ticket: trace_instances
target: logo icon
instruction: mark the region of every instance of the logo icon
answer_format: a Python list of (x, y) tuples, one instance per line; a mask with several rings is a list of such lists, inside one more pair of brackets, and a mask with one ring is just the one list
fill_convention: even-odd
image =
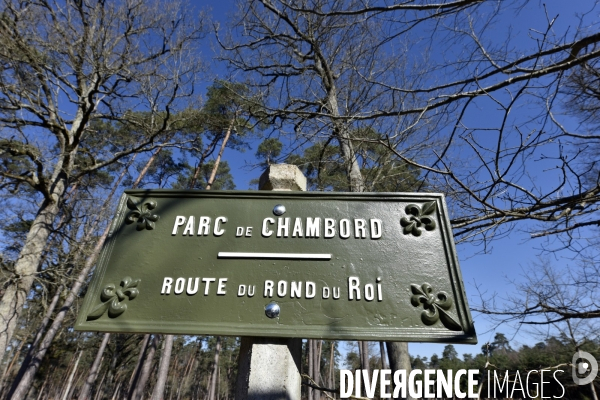
[[(585, 385), (591, 383), (596, 377), (598, 373), (598, 364), (596, 359), (589, 353), (582, 351), (578, 351), (573, 355), (572, 362), (572, 375), (574, 383), (578, 385)], [(589, 373), (586, 377), (581, 377)]]

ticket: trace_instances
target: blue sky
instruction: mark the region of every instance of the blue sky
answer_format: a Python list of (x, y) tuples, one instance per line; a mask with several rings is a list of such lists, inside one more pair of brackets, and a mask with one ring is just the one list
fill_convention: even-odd
[[(529, 239), (529, 235), (523, 231), (524, 225), (512, 231), (509, 236), (494, 241), (485, 254), (481, 254), (482, 248), (467, 244), (461, 245), (457, 248), (467, 294), (471, 305), (479, 304), (478, 289), (484, 292), (487, 297), (497, 292), (499, 300), (514, 292), (515, 288), (514, 282), (521, 282), (531, 263), (536, 261), (540, 253), (541, 242)], [(509, 45), (519, 49), (520, 41), (534, 41), (547, 24), (548, 19), (558, 18), (555, 23), (554, 28), (557, 33), (573, 31), (579, 23), (577, 16), (585, 15), (594, 6), (592, 1), (584, 1), (570, 2), (562, 0), (550, 0), (544, 3), (540, 1), (530, 1), (519, 11), (500, 21), (494, 26), (494, 32), (501, 41), (510, 28), (514, 41)], [(479, 340), (479, 345), (456, 345), (459, 354), (467, 353), (478, 354), (484, 343), (492, 340), (496, 332), (502, 332), (512, 339), (513, 347), (538, 342), (542, 338), (532, 336), (530, 332), (516, 331), (514, 326), (496, 326), (484, 317), (474, 316)], [(255, 161), (254, 148), (243, 153), (228, 150), (224, 156), (231, 166), (237, 188), (243, 190), (248, 189), (250, 180), (257, 178), (262, 171), (250, 167)], [(229, 0), (203, 2), (202, 6), (210, 7), (213, 18), (221, 24), (221, 30), (226, 29), (227, 13), (234, 11), (234, 2)], [(441, 354), (445, 344), (422, 344), (414, 343), (409, 346), (411, 354), (430, 357), (434, 353)], [(495, 117), (493, 109), (486, 110), (483, 102), (479, 112), (471, 117), (474, 123), (483, 126)], [(554, 255), (554, 264), (568, 269), (572, 254), (560, 253)], [(591, 25), (598, 22), (597, 14), (587, 14), (584, 19), (585, 24)], [(222, 65), (214, 64), (212, 72), (223, 77)], [(547, 166), (540, 163), (533, 167), (544, 177), (543, 171)], [(208, 57), (212, 50), (207, 46), (204, 53)], [(527, 110), (523, 109), (523, 117), (527, 118)], [(543, 181), (536, 184), (544, 185)]]

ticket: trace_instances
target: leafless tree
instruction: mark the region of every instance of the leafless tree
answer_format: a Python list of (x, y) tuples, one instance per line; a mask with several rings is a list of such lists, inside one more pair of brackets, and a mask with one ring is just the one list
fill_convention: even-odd
[[(243, 8), (232, 35), (220, 37), (224, 59), (263, 92), (272, 117), (304, 140), (333, 137), (339, 141), (350, 179), (349, 187), (361, 189), (359, 173), (348, 132), (369, 126), (382, 134), (378, 139), (364, 138), (384, 146), (399, 160), (420, 169), (428, 190), (444, 191), (450, 199), (456, 238), (461, 241), (486, 241), (510, 231), (517, 221), (535, 221), (526, 227), (533, 238), (556, 235), (599, 224), (596, 209), (600, 187), (597, 179), (583, 179), (591, 169), (583, 161), (595, 137), (580, 133), (583, 145), (570, 139), (559, 119), (565, 98), (562, 89), (571, 70), (598, 59), (600, 36), (592, 23), (598, 5), (589, 3), (567, 17), (552, 14), (543, 5), (526, 2), (467, 0), (433, 2), (423, 1), (377, 6), (360, 1), (255, 1)], [(542, 16), (525, 27), (509, 25), (523, 12)], [(561, 24), (563, 18), (570, 18), (568, 24)], [(486, 119), (480, 117), (482, 108)]]
[[(197, 18), (182, 10), (181, 4), (127, 0), (122, 2), (84, 1), (18, 1), (4, 0), (0, 7), (0, 151), (5, 161), (0, 169), (4, 189), (15, 189), (21, 185), (27, 185), (40, 195), (39, 206), (10, 280), (3, 282), (4, 294), (0, 303), (0, 354), (4, 354), (36, 274), (42, 252), (62, 204), (67, 188), (85, 175), (103, 168), (132, 153), (152, 149), (155, 138), (168, 133), (177, 124), (175, 111), (184, 108), (193, 91), (193, 86), (200, 64), (196, 47), (203, 34)], [(111, 138), (99, 138), (105, 145), (100, 152), (91, 153), (85, 143), (93, 135), (92, 122), (101, 121), (124, 121), (135, 126), (142, 135), (128, 143), (111, 142)]]
[(585, 259), (576, 261), (565, 268), (559, 268), (555, 266), (547, 259), (540, 259), (528, 268), (525, 275), (520, 283), (515, 283), (516, 291), (505, 296), (494, 295), (488, 298), (482, 293), (480, 305), (476, 306), (476, 311), (492, 316), (497, 323), (514, 322), (524, 326), (537, 327), (547, 331), (549, 327), (553, 327), (564, 333), (566, 337), (573, 338), (575, 344), (580, 344), (597, 336), (600, 329), (600, 268), (598, 264)]
[[(548, 259), (541, 258), (528, 268), (522, 280), (515, 284), (516, 291), (505, 296), (494, 295), (487, 297), (482, 293), (480, 303), (475, 307), (475, 311), (482, 313), (498, 324), (514, 324), (516, 329), (524, 329), (534, 336), (544, 337), (555, 336), (567, 343), (573, 352), (579, 351), (583, 346), (590, 345), (597, 348), (600, 329), (600, 303), (598, 299), (600, 292), (600, 268), (596, 262), (588, 259), (581, 259), (571, 265), (561, 268), (557, 267)], [(594, 383), (590, 382), (590, 390), (594, 399), (598, 398)]]

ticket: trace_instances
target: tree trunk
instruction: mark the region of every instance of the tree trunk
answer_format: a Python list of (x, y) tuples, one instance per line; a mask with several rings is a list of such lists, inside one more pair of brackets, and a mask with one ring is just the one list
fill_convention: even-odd
[[(392, 376), (395, 371), (400, 370), (405, 370), (408, 376), (411, 370), (410, 357), (408, 351), (408, 344), (405, 342), (386, 342), (386, 344), (389, 360), (390, 368), (392, 371)], [(412, 400), (411, 396), (406, 396), (408, 397), (402, 399)]]
[[(309, 375), (313, 381), (312, 383), (317, 386), (320, 386), (320, 381), (319, 377), (320, 373), (320, 355), (319, 344), (320, 340), (315, 339), (311, 339), (308, 343), (310, 348), (309, 355)], [(320, 391), (309, 387), (309, 400), (318, 400), (321, 396)]]
[(335, 347), (336, 342), (332, 340), (331, 342), (330, 349), (329, 371), (328, 374), (328, 388), (333, 389), (335, 384)]
[(27, 235), (24, 245), (14, 266), (15, 274), (14, 278), (15, 282), (7, 286), (0, 302), (0, 326), (4, 327), (0, 332), (0, 356), (4, 356), (21, 314), (35, 277), (40, 261), (54, 222), (59, 211), (58, 199), (62, 198), (64, 191), (64, 184), (62, 180), (52, 193), (53, 200), (45, 200), (39, 210)]
[(63, 395), (62, 400), (66, 400), (70, 391), (73, 381), (75, 375), (77, 371), (79, 362), (81, 357), (84, 351), (80, 351), (72, 370), (67, 382), (67, 385), (64, 391)]
[(91, 389), (97, 377), (100, 367), (103, 354), (107, 344), (110, 337), (110, 333), (105, 333), (103, 339), (97, 352), (97, 354), (89, 372), (88, 376), (83, 385), (81, 391), (79, 395), (79, 400), (85, 400), (89, 398), (91, 393)]
[(382, 369), (388, 369), (384, 344), (383, 340), (379, 342), (380, 348), (381, 365)]
[(115, 400), (117, 399), (120, 392), (120, 389), (122, 382), (119, 382), (116, 387), (112, 397), (111, 400)]
[(0, 384), (0, 393), (2, 393), (2, 390), (4, 386), (4, 384), (7, 378), (10, 374), (13, 366), (18, 359), (23, 346), (25, 343), (25, 339), (21, 340), (19, 345), (14, 354), (9, 364), (7, 359), (7, 364), (4, 370)]
[(369, 356), (368, 341), (359, 341), (358, 344), (360, 348), (361, 369), (366, 370), (370, 373)]
[[(313, 369), (313, 359), (314, 355), (313, 348), (313, 339), (306, 339), (306, 352), (307, 356), (306, 359), (306, 363), (309, 371), (306, 371), (306, 376), (307, 374), (311, 380), (314, 376)], [(313, 392), (316, 390), (311, 387), (309, 385), (307, 389), (308, 395), (308, 400), (313, 400)], [(307, 382), (312, 384), (312, 381)]]
[(133, 382), (130, 391), (129, 400), (141, 400), (143, 396), (146, 384), (151, 373), (153, 361), (158, 342), (158, 335), (153, 335), (148, 344), (146, 351), (143, 352), (141, 358), (143, 362), (136, 377)]
[(197, 353), (199, 353), (201, 347), (201, 343), (197, 343), (197, 347), (195, 351), (190, 352), (190, 356), (182, 377), (181, 378), (181, 383), (178, 387), (177, 400), (179, 400), (182, 393), (188, 385), (189, 380), (190, 372), (193, 368), (195, 364), (196, 358)]
[[(35, 352), (38, 348), (39, 342), (40, 342), (53, 314), (61, 294), (64, 287), (62, 284), (56, 290), (51, 302), (47, 309), (41, 324), (39, 326), (34, 339), (28, 350), (28, 351), (14, 380), (13, 381), (13, 386), (20, 382), (24, 374), (32, 359)], [(11, 386), (11, 390), (13, 389)]]
[(161, 353), (161, 357), (159, 365), (157, 381), (154, 388), (152, 396), (152, 400), (161, 400), (163, 399), (166, 382), (167, 381), (169, 368), (174, 336), (172, 335), (165, 335), (163, 349)]
[(218, 169), (222, 155), (224, 152), (227, 143), (229, 139), (234, 126), (235, 122), (237, 118), (237, 112), (232, 119), (224, 137), (221, 147), (212, 170), (208, 181), (206, 186), (206, 190), (210, 190), (214, 182)]
[(108, 393), (112, 393), (112, 391), (115, 387), (116, 381), (118, 374), (119, 373), (115, 374), (117, 367), (118, 356), (122, 348), (120, 345), (118, 335), (115, 339), (116, 344), (114, 352), (112, 353), (112, 357), (107, 373), (107, 381), (106, 385), (101, 386), (102, 396), (103, 399)]
[(164, 144), (156, 148), (156, 149), (144, 166), (138, 175), (137, 179), (136, 179), (132, 185), (132, 188), (137, 188), (153, 163), (163, 149), (164, 148)]
[(176, 382), (179, 382), (180, 368), (177, 367), (177, 363), (179, 355), (180, 354), (176, 354), (174, 364), (175, 369), (173, 374), (172, 375), (171, 380), (171, 384), (169, 390), (169, 400), (172, 400), (174, 392), (175, 392), (175, 387), (177, 387)]
[[(321, 373), (320, 368), (321, 360), (322, 340), (318, 339), (320, 340), (315, 340), (315, 345), (316, 349), (315, 353), (316, 355), (313, 360), (315, 366), (313, 367), (315, 376), (314, 378), (316, 386), (322, 386), (322, 382), (320, 378)], [(315, 392), (315, 400), (320, 399), (321, 397), (321, 392), (317, 390)]]
[(205, 160), (209, 155), (213, 153), (215, 149), (218, 142), (216, 135), (212, 142), (208, 145), (207, 145), (206, 149), (202, 154), (199, 159), (197, 164), (192, 178), (189, 183), (188, 188), (192, 190), (195, 186), (203, 164)]
[(221, 368), (217, 369), (217, 387), (216, 396), (215, 400), (217, 400), (219, 398), (220, 386), (220, 369)]
[[(307, 342), (307, 356), (308, 354), (307, 360), (308, 368), (307, 375), (312, 379), (314, 379), (313, 362), (314, 355), (313, 344), (313, 339), (308, 339)], [(313, 392), (316, 390), (309, 386), (307, 390), (308, 394), (308, 400), (312, 400), (314, 399)], [(312, 382), (308, 382), (311, 383), (312, 385)]]
[(220, 352), (221, 348), (221, 340), (220, 336), (216, 336), (216, 342), (214, 360), (213, 368), (210, 387), (209, 391), (208, 400), (216, 400), (218, 396), (216, 391), (218, 379), (219, 361)]
[(592, 393), (593, 399), (594, 400), (598, 400), (598, 398), (594, 384), (594, 381), (590, 382), (590, 389)]
[(33, 378), (41, 363), (54, 338), (61, 328), (64, 319), (67, 313), (76, 299), (90, 272), (93, 267), (104, 242), (106, 239), (110, 230), (110, 223), (105, 229), (98, 241), (92, 253), (87, 259), (83, 269), (80, 272), (65, 301), (64, 301), (51, 326), (48, 330), (38, 349), (35, 353), (30, 364), (27, 366), (22, 378), (15, 389), (13, 393), (9, 393), (9, 398), (14, 399), (24, 399), (33, 382)]
[(39, 391), (38, 395), (37, 400), (40, 400), (42, 397), (42, 395), (47, 383), (50, 376), (50, 374), (47, 374), (45, 379), (39, 390)]
[[(104, 391), (102, 390), (98, 390), (96, 391), (95, 400), (103, 399)], [(98, 385), (98, 388), (103, 388), (104, 386), (103, 384), (107, 375), (108, 371), (105, 371), (105, 372)]]
[(341, 154), (345, 163), (346, 174), (351, 192), (364, 192), (365, 188), (364, 182), (352, 143), (350, 139), (350, 135), (348, 131), (348, 127), (344, 123), (337, 120), (340, 115), (337, 99), (337, 90), (334, 82), (328, 82), (328, 104), (333, 121), (333, 134), (339, 142)]
[[(368, 358), (369, 360), (368, 349), (368, 343), (365, 341), (357, 341), (358, 351), (359, 351), (360, 369), (369, 371), (369, 365)], [(364, 394), (366, 389), (364, 381), (361, 381), (361, 390)]]
[(140, 347), (139, 356), (136, 365), (129, 381), (129, 393), (127, 398), (131, 398), (131, 394), (135, 387), (141, 373), (142, 365), (145, 359), (144, 356), (147, 350), (149, 343), (151, 334), (144, 334)]

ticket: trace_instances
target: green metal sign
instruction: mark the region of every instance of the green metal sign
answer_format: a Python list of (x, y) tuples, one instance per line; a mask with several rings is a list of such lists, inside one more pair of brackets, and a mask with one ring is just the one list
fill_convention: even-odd
[(476, 343), (475, 331), (467, 303), (443, 196), (438, 194), (374, 193), (327, 193), (236, 191), (129, 190), (124, 193), (75, 326), (76, 330), (93, 331), (313, 338), (434, 342)]

